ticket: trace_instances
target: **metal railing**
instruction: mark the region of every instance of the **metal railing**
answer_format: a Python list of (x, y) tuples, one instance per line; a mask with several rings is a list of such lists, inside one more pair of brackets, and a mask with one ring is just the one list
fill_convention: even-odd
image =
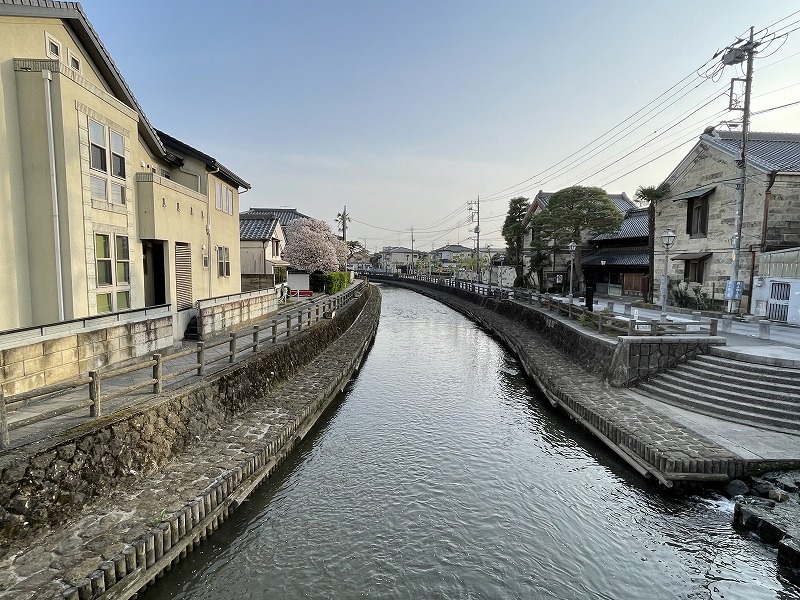
[[(164, 383), (187, 373), (194, 372), (198, 376), (204, 376), (207, 366), (226, 359), (230, 365), (244, 352), (256, 353), (304, 331), (320, 320), (333, 317), (338, 308), (350, 302), (363, 288), (363, 282), (320, 302), (307, 303), (295, 310), (281, 313), (263, 323), (232, 332), (218, 340), (198, 343), (196, 348), (166, 355), (155, 353), (151, 359), (128, 366), (115, 368), (111, 365), (88, 372), (73, 379), (4, 398), (0, 385), (0, 450), (10, 447), (9, 432), (27, 426), (84, 408), (89, 407), (90, 417), (101, 417), (103, 413), (103, 403), (145, 388), (152, 388), (152, 394), (160, 394), (163, 390)], [(38, 402), (57, 399), (57, 395), (88, 385), (88, 399), (64, 399), (52, 408), (45, 407), (40, 412), (9, 423), (8, 414), (31, 406)], [(103, 382), (115, 377), (140, 371), (152, 368), (151, 376), (126, 387), (103, 393)], [(195, 362), (165, 373), (165, 364), (192, 355), (196, 356)], [(228, 352), (208, 354), (209, 350), (227, 344)], [(249, 343), (241, 344), (242, 339), (247, 339)]]

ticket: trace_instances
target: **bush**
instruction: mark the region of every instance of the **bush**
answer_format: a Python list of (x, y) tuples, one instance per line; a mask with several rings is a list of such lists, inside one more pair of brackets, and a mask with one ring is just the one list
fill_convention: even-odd
[(332, 272), (330, 273), (314, 273), (310, 275), (310, 286), (313, 292), (323, 292), (329, 294), (333, 294), (346, 288), (349, 284), (350, 280), (350, 276), (348, 272)]

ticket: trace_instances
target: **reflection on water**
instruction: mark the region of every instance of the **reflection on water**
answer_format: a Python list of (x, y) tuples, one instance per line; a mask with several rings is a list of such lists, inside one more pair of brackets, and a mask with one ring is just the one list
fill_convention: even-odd
[(142, 596), (146, 598), (236, 599), (351, 598), (420, 598), (800, 599), (800, 589), (780, 578), (772, 551), (731, 529), (732, 503), (720, 498), (675, 498), (658, 493), (598, 444), (575, 430), (566, 419), (538, 399), (522, 377), (518, 365), (496, 342), (460, 315), (435, 302), (408, 291), (383, 287), (383, 312), (376, 342), (357, 380), (346, 390), (341, 403), (283, 466), (208, 542)]

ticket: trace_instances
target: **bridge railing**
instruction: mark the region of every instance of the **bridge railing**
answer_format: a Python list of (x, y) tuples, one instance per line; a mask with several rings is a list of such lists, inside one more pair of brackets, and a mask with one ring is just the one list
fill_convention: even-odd
[[(214, 341), (198, 342), (197, 347), (166, 355), (156, 353), (148, 360), (124, 367), (106, 366), (57, 384), (5, 397), (0, 385), (0, 449), (8, 448), (10, 431), (40, 422), (87, 407), (91, 417), (102, 417), (103, 403), (149, 387), (153, 394), (161, 394), (164, 383), (192, 371), (198, 376), (204, 376), (207, 366), (226, 359), (229, 365), (245, 352), (256, 353), (304, 331), (320, 320), (334, 318), (336, 309), (347, 304), (363, 291), (363, 282), (321, 301), (308, 303), (295, 310), (280, 313), (260, 324), (240, 329)], [(103, 382), (108, 386), (112, 378), (139, 372), (150, 369), (150, 374), (125, 387), (113, 386), (104, 392)], [(57, 398), (61, 394), (87, 386), (87, 395), (82, 398)], [(165, 372), (165, 366), (171, 362), (195, 355), (195, 361)], [(9, 413), (32, 408), (38, 409), (27, 417), (9, 419)], [(209, 352), (220, 346), (227, 346), (227, 352)]]

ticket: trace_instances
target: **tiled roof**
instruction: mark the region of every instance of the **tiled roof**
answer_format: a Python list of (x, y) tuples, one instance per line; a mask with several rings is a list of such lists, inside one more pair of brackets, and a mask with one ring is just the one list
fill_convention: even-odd
[[(800, 172), (800, 134), (760, 132), (749, 132), (747, 148), (748, 161), (768, 171), (793, 172)], [(703, 140), (738, 158), (741, 152), (741, 136), (739, 132), (724, 131), (720, 130), (701, 136)]]
[(278, 223), (278, 219), (263, 217), (242, 217), (239, 222), (240, 228), (240, 240), (251, 241), (263, 241), (272, 239), (274, 233)]
[(649, 221), (647, 208), (638, 208), (629, 210), (624, 219), (618, 232), (611, 234), (602, 234), (595, 237), (592, 241), (645, 237), (649, 237)]
[(584, 267), (589, 266), (594, 266), (598, 267), (603, 266), (601, 261), (606, 261), (605, 266), (615, 266), (636, 267), (649, 268), (649, 253), (647, 248), (604, 248), (583, 257), (580, 264)]
[(251, 208), (246, 212), (240, 214), (240, 218), (254, 217), (267, 218), (273, 218), (278, 220), (283, 228), (293, 220), (299, 218), (310, 218), (307, 215), (300, 213), (294, 208)]
[(447, 252), (458, 253), (469, 253), (474, 250), (459, 244), (450, 244), (452, 245), (447, 245), (435, 250), (435, 253)]

